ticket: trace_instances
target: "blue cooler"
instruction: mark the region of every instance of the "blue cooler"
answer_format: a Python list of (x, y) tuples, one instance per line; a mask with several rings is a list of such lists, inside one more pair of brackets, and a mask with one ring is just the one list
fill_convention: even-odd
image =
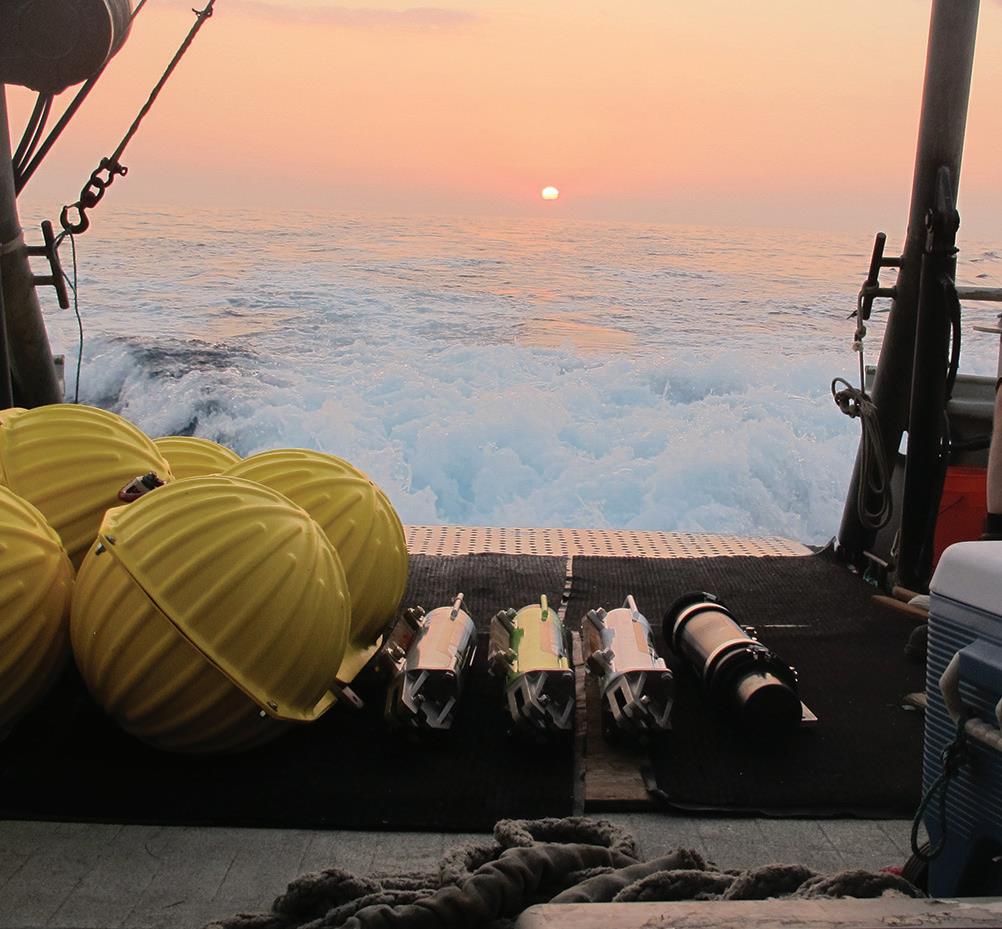
[(926, 693), (927, 701), (923, 773), (924, 788), (926, 792), (943, 771), (943, 751), (955, 740), (960, 714), (969, 714), (965, 759), (947, 786), (946, 818), (940, 816), (940, 804), (934, 801), (925, 812), (925, 823), (933, 847), (945, 839), (942, 853), (929, 864), (929, 892), (934, 896), (995, 895), (1002, 891), (1002, 688), (1002, 542), (962, 542), (945, 550), (931, 583)]

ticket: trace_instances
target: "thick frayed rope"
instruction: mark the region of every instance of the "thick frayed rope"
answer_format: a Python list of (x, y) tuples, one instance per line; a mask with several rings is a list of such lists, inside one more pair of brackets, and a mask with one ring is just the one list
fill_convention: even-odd
[(607, 822), (570, 818), (535, 820), (503, 820), (495, 826), (494, 842), (461, 844), (444, 855), (437, 872), (418, 872), (363, 878), (335, 868), (294, 879), (267, 914), (242, 914), (212, 923), (206, 929), (469, 929), (499, 929), (528, 907), (539, 902), (562, 903), (699, 900), (755, 900), (773, 897), (874, 897), (886, 894), (920, 897), (922, 892), (898, 875), (851, 870), (825, 876), (800, 865), (774, 864), (746, 871), (722, 871), (694, 850), (681, 848), (650, 862), (637, 861), (636, 843), (631, 835)]
[(735, 877), (717, 872), (690, 870), (669, 870), (656, 872), (626, 887), (613, 898), (613, 903), (655, 901), (700, 900), (719, 898), (735, 879)]
[(496, 859), (501, 853), (503, 849), (497, 842), (481, 843), (464, 843), (446, 852), (441, 861), (439, 872), (440, 886), (462, 883), (470, 874), (489, 861)]
[(582, 882), (557, 895), (549, 902), (558, 903), (577, 903), (610, 902), (628, 887), (656, 872), (687, 869), (696, 871), (715, 870), (699, 853), (688, 849), (678, 849), (665, 856), (646, 862), (641, 862), (616, 870), (610, 870)]
[(301, 923), (323, 916), (332, 909), (359, 898), (381, 892), (383, 887), (372, 879), (361, 878), (340, 869), (333, 868), (300, 877), (290, 884), (285, 894), (280, 895), (273, 904), (273, 911), (296, 919)]
[(771, 864), (739, 874), (723, 894), (723, 899), (734, 900), (760, 900), (793, 894), (806, 882), (816, 877), (815, 872), (803, 866), (794, 864)]
[(631, 834), (607, 821), (590, 819), (582, 817), (568, 817), (533, 820), (500, 820), (494, 827), (494, 838), (503, 848), (526, 847), (541, 843), (574, 843), (589, 844), (607, 848), (633, 858), (638, 857), (635, 839)]
[(915, 898), (925, 896), (921, 891), (904, 878), (889, 872), (872, 872), (856, 869), (849, 869), (827, 876), (817, 876), (806, 882), (795, 892), (798, 897), (812, 898), (823, 897), (847, 897), (870, 898), (880, 897), (886, 893), (899, 894)]

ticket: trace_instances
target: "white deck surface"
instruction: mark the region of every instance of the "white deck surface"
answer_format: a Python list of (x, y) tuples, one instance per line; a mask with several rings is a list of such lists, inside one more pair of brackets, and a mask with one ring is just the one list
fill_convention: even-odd
[[(117, 927), (154, 929), (197, 926), (237, 912), (264, 912), (289, 881), (303, 872), (336, 866), (360, 873), (421, 869), (431, 866), (449, 846), (478, 836), (455, 834), (197, 828), (0, 821), (0, 925), (3, 929)], [(906, 861), (909, 824), (902, 821), (741, 819), (708, 817), (694, 818), (655, 814), (610, 814), (604, 817), (635, 833), (644, 857), (655, 857), (677, 846), (694, 847), (724, 868), (744, 868), (774, 862), (800, 862), (827, 873), (847, 867), (877, 868)]]

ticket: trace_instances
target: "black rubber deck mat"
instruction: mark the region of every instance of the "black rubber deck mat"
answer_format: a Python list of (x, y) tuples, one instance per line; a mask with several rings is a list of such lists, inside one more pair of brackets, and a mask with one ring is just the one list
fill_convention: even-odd
[[(526, 744), (507, 735), (499, 683), (486, 673), (486, 636), (482, 636), (464, 699), (452, 731), (432, 740), (413, 742), (383, 726), (381, 692), (359, 688), (368, 705), (361, 712), (337, 705), (317, 723), (294, 730), (268, 746), (235, 756), (199, 758), (157, 752), (123, 733), (94, 705), (72, 669), (43, 703), (24, 719), (0, 746), (0, 818), (311, 828), (418, 829), (441, 831), (489, 831), (498, 819), (569, 815), (573, 807), (573, 757), (571, 740), (549, 747)], [(482, 624), (501, 606), (521, 606), (545, 592), (557, 603), (564, 583), (564, 559), (506, 556), (417, 558), (405, 602), (439, 607), (462, 588), (475, 618)]]
[(590, 607), (618, 607), (630, 592), (659, 635), (663, 614), (677, 596), (694, 589), (715, 593), (742, 624), (756, 626), (761, 640), (799, 670), (801, 697), (820, 719), (814, 729), (800, 731), (778, 746), (757, 745), (744, 737), (704, 701), (698, 680), (674, 661), (677, 688), (672, 733), (657, 741), (650, 752), (658, 789), (669, 804), (679, 808), (784, 815), (856, 815), (876, 818), (912, 816), (920, 800), (923, 727), (921, 714), (900, 707), (905, 693), (924, 690), (924, 667), (905, 658), (902, 651), (913, 624), (870, 603), (874, 589), (824, 554), (801, 557), (725, 557), (698, 559), (622, 559), (575, 557), (568, 618), (579, 619)]
[(546, 594), (552, 606), (558, 606), (564, 587), (566, 560), (562, 557), (480, 554), (459, 556), (411, 555), (409, 579), (403, 602), (407, 605), (421, 605), (427, 610), (450, 604), (458, 592), (463, 592), (465, 606), (480, 630), (488, 630), (491, 617), (500, 610), (511, 607), (516, 609), (538, 600), (541, 594)]

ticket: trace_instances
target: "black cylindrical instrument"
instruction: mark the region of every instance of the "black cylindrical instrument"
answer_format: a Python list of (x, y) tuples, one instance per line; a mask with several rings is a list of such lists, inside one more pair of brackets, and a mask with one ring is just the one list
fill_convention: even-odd
[(698, 591), (686, 594), (675, 601), (664, 616), (663, 635), (670, 648), (685, 660), (701, 679), (709, 697), (741, 726), (757, 734), (776, 734), (795, 728), (801, 720), (802, 710), (797, 690), (797, 672), (737, 623), (728, 609), (713, 594)]

